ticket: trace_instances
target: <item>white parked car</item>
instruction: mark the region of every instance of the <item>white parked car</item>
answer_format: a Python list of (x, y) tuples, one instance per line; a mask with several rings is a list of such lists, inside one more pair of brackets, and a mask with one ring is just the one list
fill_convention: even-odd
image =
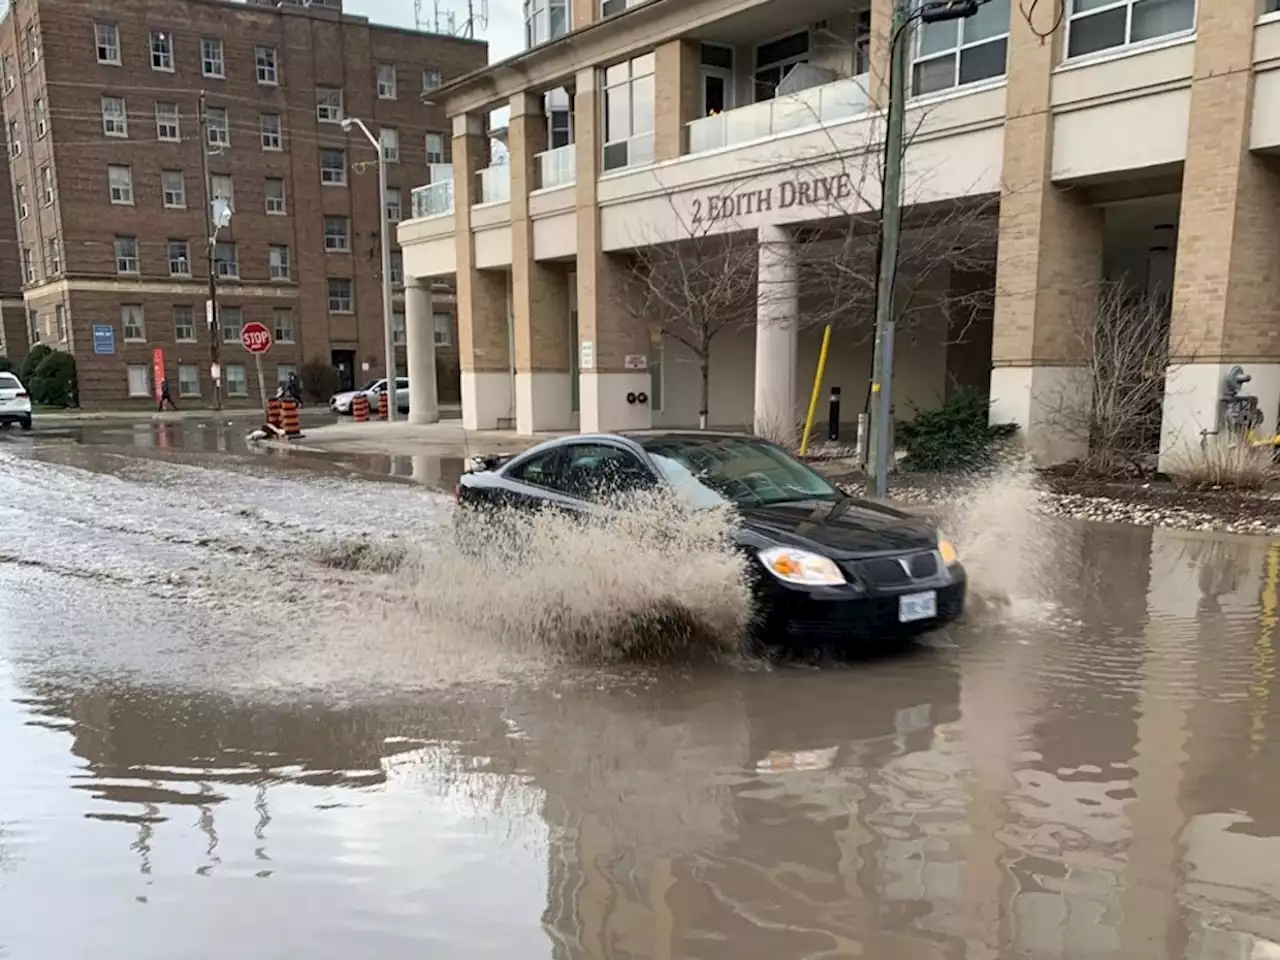
[(23, 430), (30, 430), (32, 425), (32, 408), (29, 394), (16, 375), (8, 372), (0, 372), (0, 425), (19, 424)]
[[(386, 378), (378, 378), (359, 390), (341, 392), (333, 395), (328, 404), (333, 412), (343, 415), (349, 415), (353, 413), (352, 405), (356, 397), (363, 395), (369, 400), (371, 414), (376, 415), (378, 408), (379, 397), (386, 389)], [(398, 412), (407, 412), (409, 408), (409, 378), (400, 376), (397, 380), (396, 399)]]

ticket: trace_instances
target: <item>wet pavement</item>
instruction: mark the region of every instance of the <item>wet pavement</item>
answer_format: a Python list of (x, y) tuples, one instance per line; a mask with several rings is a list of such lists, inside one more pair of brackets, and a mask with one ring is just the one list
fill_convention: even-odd
[[(1280, 683), (1276, 678), (1280, 542), (1070, 523), (1035, 532), (1045, 563), (970, 568), (980, 588), (1009, 596), (910, 652), (815, 670), (741, 666), (537, 669), (398, 614), (399, 578), (434, 576), (430, 567), (387, 576), (318, 564), (317, 549), (365, 533), (411, 543), (446, 543), (450, 464), (409, 464), (399, 485), (371, 480), (379, 465), (239, 449), (230, 433), (161, 434), (144, 424), (0, 439), (0, 958), (364, 957), (697, 958), (1280, 958)], [(1001, 540), (1027, 534), (1012, 518)]]

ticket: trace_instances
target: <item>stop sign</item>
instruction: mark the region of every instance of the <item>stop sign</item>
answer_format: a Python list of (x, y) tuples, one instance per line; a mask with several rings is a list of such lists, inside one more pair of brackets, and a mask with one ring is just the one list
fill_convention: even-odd
[(249, 322), (242, 327), (241, 340), (242, 344), (246, 350), (253, 354), (263, 354), (272, 346), (272, 335), (266, 326), (259, 322)]

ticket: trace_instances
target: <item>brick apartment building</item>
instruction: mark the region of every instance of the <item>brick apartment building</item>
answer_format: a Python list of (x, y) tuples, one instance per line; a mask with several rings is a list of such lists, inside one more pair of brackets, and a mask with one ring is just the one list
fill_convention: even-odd
[[(13, 192), (0, 218), (16, 227), (0, 258), (6, 352), (17, 360), (35, 340), (72, 352), (77, 359), (82, 405), (102, 407), (152, 402), (154, 349), (163, 349), (165, 374), (180, 405), (212, 402), (211, 335), (219, 336), (224, 397), (229, 404), (258, 402), (253, 363), (238, 342), (241, 324), (257, 320), (275, 330), (276, 342), (265, 361), (268, 388), (315, 357), (334, 364), (348, 383), (380, 376), (385, 368), (378, 217), (407, 218), (412, 187), (431, 180), (431, 163), (449, 162), (449, 121), (423, 94), (488, 62), (486, 43), (381, 26), (343, 12), (341, 0), (248, 0), (14, 0), (0, 27), (0, 76)], [(210, 196), (229, 200), (235, 213), (217, 235), (218, 330), (206, 327), (207, 253), (201, 149), (207, 140)], [(457, 393), (456, 326), (451, 288), (433, 296), (441, 399)], [(376, 152), (359, 131), (343, 132), (342, 117), (360, 118), (381, 141), (388, 160), (388, 196), (378, 197)], [(393, 246), (392, 281), (402, 280), (399, 249)], [(394, 311), (403, 318), (403, 293), (396, 292)]]

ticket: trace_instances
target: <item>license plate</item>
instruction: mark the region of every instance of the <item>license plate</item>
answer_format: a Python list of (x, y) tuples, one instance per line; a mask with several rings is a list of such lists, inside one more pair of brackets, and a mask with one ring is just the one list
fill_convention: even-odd
[(937, 617), (937, 603), (936, 590), (899, 596), (899, 621), (903, 623), (913, 622)]

